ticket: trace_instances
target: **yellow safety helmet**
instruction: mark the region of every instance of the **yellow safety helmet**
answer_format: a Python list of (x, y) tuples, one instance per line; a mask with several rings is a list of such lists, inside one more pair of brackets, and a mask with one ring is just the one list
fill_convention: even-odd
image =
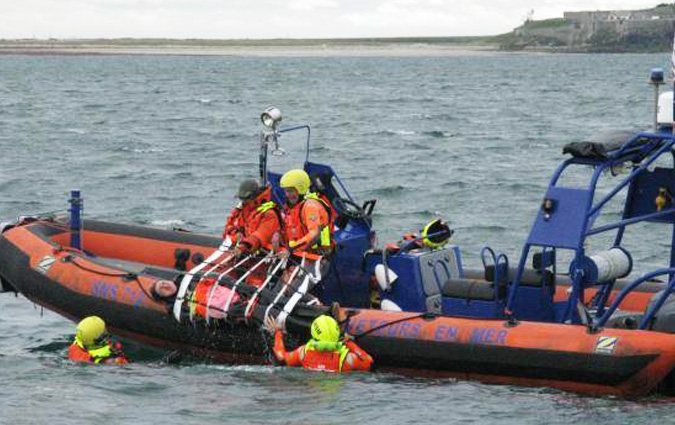
[[(434, 219), (421, 230), (422, 242), (425, 246), (432, 248), (439, 248), (445, 245), (450, 239), (454, 232), (442, 219)], [(432, 235), (429, 238), (428, 235)]]
[(82, 344), (86, 348), (102, 344), (101, 343), (101, 339), (106, 336), (106, 328), (105, 323), (99, 316), (90, 316), (80, 321), (77, 327), (76, 340)]
[(295, 169), (287, 172), (281, 177), (280, 184), (281, 188), (293, 188), (297, 190), (300, 195), (305, 195), (309, 191), (310, 185), (310, 179), (308, 174), (304, 170), (300, 169)]
[(311, 329), (311, 335), (314, 340), (324, 342), (338, 342), (340, 337), (340, 329), (336, 319), (326, 315), (320, 315), (312, 322)]

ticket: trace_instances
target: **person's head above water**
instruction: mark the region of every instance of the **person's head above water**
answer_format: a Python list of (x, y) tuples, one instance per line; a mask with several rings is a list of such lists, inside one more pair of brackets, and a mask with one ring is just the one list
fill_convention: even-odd
[(332, 317), (325, 315), (320, 315), (311, 323), (311, 335), (314, 340), (324, 342), (331, 342), (335, 343), (339, 341), (340, 337), (340, 329), (337, 321)]
[(83, 348), (88, 349), (97, 347), (105, 344), (107, 337), (105, 322), (98, 316), (88, 316), (77, 324), (76, 340)]

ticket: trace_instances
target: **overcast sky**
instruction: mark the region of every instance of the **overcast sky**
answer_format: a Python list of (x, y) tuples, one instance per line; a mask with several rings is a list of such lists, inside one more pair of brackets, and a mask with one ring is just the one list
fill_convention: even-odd
[(645, 0), (329, 0), (0, 0), (0, 38), (115, 38), (119, 37), (204, 38), (234, 39), (239, 38), (320, 38), (491, 35), (507, 32), (521, 24), (530, 10), (534, 10), (533, 19), (562, 17), (564, 11), (595, 10), (618, 10), (651, 8), (660, 2)]

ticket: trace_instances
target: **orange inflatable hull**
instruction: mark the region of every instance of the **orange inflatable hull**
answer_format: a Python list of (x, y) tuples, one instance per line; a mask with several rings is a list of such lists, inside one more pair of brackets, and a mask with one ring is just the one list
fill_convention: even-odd
[[(546, 323), (461, 318), (405, 312), (342, 309), (347, 317), (346, 326), (361, 347), (372, 355), (377, 369), (427, 376), (473, 379), (489, 383), (552, 387), (576, 392), (625, 396), (643, 395), (660, 388), (672, 387), (672, 371), (675, 365), (675, 335), (649, 331), (605, 329), (593, 334), (584, 326)], [(227, 362), (259, 363), (266, 361), (267, 343), (259, 331), (259, 323), (220, 323), (216, 326), (179, 322), (170, 313), (170, 306), (149, 296), (150, 287), (156, 280), (171, 278), (181, 272), (176, 270), (176, 250), (190, 250), (185, 266), (189, 269), (199, 263), (219, 245), (219, 239), (195, 234), (99, 222), (86, 222), (82, 237), (87, 254), (67, 248), (69, 231), (59, 223), (36, 221), (15, 227), (0, 235), (0, 275), (4, 281), (33, 301), (74, 320), (93, 314), (104, 318), (112, 332), (144, 343), (206, 355)], [(307, 328), (296, 324), (308, 323), (326, 308), (317, 308), (291, 323), (289, 339), (300, 345), (307, 336)]]

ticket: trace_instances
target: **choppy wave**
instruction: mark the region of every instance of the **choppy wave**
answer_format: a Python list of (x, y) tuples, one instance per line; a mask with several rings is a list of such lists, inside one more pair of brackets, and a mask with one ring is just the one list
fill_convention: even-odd
[(398, 195), (409, 189), (401, 185), (391, 185), (393, 186), (379, 187), (381, 188), (372, 189), (367, 192), (371, 195), (383, 196), (394, 195)]
[(455, 136), (455, 134), (451, 132), (447, 131), (433, 130), (435, 131), (426, 131), (422, 133), (423, 135), (432, 137), (437, 138), (451, 138)]
[(142, 148), (144, 147), (122, 146), (115, 149), (116, 151), (123, 152), (128, 152), (136, 154), (160, 153), (165, 151), (164, 149), (155, 147), (148, 147)]
[(417, 132), (412, 130), (406, 130), (400, 129), (402, 130), (382, 130), (372, 134), (374, 136), (412, 136), (416, 134), (417, 134)]
[(150, 224), (154, 226), (164, 227), (183, 226), (187, 223), (186, 222), (180, 219), (156, 219), (151, 221), (150, 220)]

